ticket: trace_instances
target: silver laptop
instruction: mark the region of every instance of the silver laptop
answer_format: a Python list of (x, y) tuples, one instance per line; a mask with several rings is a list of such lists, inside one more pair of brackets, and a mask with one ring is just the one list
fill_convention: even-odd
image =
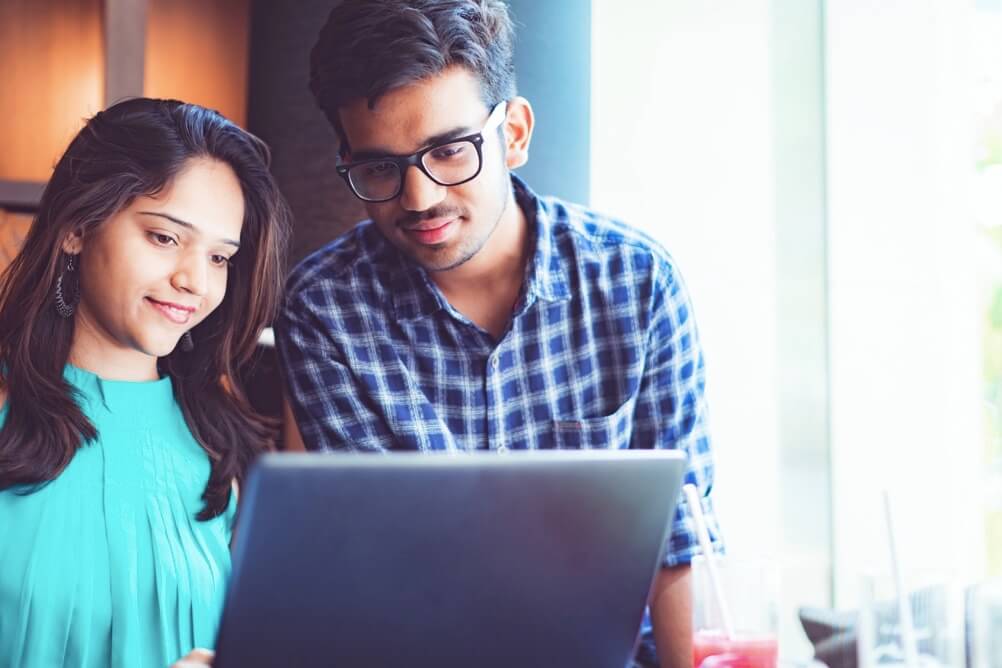
[(456, 454), (337, 454), (267, 455), (258, 462), (243, 491), (231, 580), (217, 644), (216, 668), (328, 666), (374, 668), (407, 666), (508, 668), (529, 667), (621, 668), (627, 664), (634, 650), (649, 589), (663, 553), (685, 467), (683, 454), (667, 450), (625, 451), (595, 450)]

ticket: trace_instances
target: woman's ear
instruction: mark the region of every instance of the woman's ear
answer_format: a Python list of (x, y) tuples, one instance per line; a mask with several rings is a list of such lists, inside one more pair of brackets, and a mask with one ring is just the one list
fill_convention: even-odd
[(71, 255), (77, 255), (82, 251), (83, 245), (83, 229), (77, 228), (67, 235), (62, 244), (62, 249), (64, 253)]
[(506, 144), (506, 164), (509, 169), (515, 169), (527, 163), (534, 121), (533, 111), (529, 102), (524, 97), (517, 96), (508, 101), (506, 117), (503, 127)]

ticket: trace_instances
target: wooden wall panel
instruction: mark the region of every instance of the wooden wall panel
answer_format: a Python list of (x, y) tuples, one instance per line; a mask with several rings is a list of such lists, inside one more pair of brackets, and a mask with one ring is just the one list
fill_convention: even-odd
[(299, 0), (282, 4), (273, 0), (254, 0), (253, 13), (249, 129), (269, 144), (272, 150), (271, 170), (293, 211), (295, 222), (290, 258), (290, 266), (351, 228), (366, 217), (364, 208), (335, 171), (337, 142), (334, 132), (308, 89), (309, 53), (334, 4), (333, 0)]
[(10, 212), (0, 207), (0, 273), (2, 273), (18, 253), (22, 245), (32, 221), (32, 215), (28, 214)]
[(0, 5), (0, 104), (4, 118), (0, 126), (0, 180), (47, 181), (55, 163), (84, 120), (103, 108), (104, 60), (101, 0), (1, 0)]
[(246, 126), (250, 0), (149, 0), (144, 94), (153, 97), (171, 97), (216, 109), (241, 126)]

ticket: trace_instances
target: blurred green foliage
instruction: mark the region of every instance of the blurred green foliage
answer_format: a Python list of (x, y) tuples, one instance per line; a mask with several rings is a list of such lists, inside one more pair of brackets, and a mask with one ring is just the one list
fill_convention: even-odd
[[(985, 462), (989, 480), (1002, 480), (1002, 283), (997, 270), (987, 275), (984, 290), (983, 375)], [(988, 575), (993, 576), (1002, 575), (1002, 498), (990, 499), (985, 518)], [(978, 171), (983, 172), (989, 168), (1002, 165), (1002, 99), (998, 108), (983, 127), (978, 147), (981, 158), (977, 164)], [(992, 221), (993, 225), (981, 227), (979, 237), (989, 248), (988, 257), (1002, 257), (1002, 211), (998, 211), (998, 220)], [(990, 492), (999, 490), (990, 484)]]

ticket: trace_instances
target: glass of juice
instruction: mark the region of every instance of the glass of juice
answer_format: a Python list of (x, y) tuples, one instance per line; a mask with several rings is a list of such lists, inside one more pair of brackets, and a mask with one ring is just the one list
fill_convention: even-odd
[(775, 564), (764, 560), (718, 556), (714, 558), (722, 596), (725, 602), (730, 629), (724, 621), (725, 617), (713, 588), (705, 558), (698, 556), (692, 561), (693, 625), (693, 665), (698, 668), (776, 668), (778, 661), (777, 625), (778, 621), (778, 574)]
[[(874, 668), (884, 666), (933, 668), (947, 666), (981, 666), (977, 660), (968, 662), (965, 655), (969, 642), (974, 650), (979, 650), (977, 600), (973, 601), (970, 629), (966, 628), (968, 612), (963, 588), (934, 574), (915, 575), (902, 583), (905, 587), (899, 599), (896, 579), (890, 574), (862, 574), (857, 628), (858, 665), (864, 668)], [(907, 614), (903, 616), (902, 605), (906, 606)]]

